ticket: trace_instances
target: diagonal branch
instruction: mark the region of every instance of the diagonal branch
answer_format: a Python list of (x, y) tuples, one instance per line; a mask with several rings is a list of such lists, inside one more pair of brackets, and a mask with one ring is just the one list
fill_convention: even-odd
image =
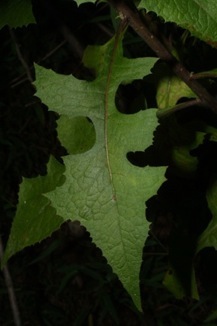
[(33, 79), (31, 75), (31, 72), (27, 63), (21, 51), (18, 43), (17, 42), (16, 36), (14, 31), (11, 27), (9, 30), (10, 32), (11, 38), (13, 41), (14, 42), (16, 51), (19, 59), (26, 73), (27, 77), (30, 82), (33, 82)]
[(128, 3), (122, 0), (119, 1), (115, 0), (106, 0), (118, 11), (119, 15), (122, 20), (126, 20), (128, 23), (134, 30), (150, 47), (154, 51), (158, 57), (169, 64), (175, 74), (187, 84), (198, 97), (200, 99), (201, 105), (209, 107), (213, 112), (217, 114), (217, 100), (196, 80), (192, 78), (192, 74), (186, 69), (182, 63), (178, 61), (166, 47), (149, 29), (142, 18), (140, 13), (134, 5), (128, 5)]

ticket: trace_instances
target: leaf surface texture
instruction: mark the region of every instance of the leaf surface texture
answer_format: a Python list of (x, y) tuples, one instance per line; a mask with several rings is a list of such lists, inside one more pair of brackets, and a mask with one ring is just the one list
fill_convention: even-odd
[(216, 46), (217, 36), (217, 4), (216, 0), (211, 0), (207, 1), (201, 0), (169, 0), (165, 1), (157, 0), (142, 0), (139, 5), (140, 8), (144, 8), (150, 11), (156, 12), (159, 16), (163, 17), (167, 21), (174, 22), (180, 26), (184, 28), (189, 30), (193, 35), (205, 41), (210, 43), (211, 45)]
[[(132, 151), (144, 151), (152, 142), (153, 132), (157, 126), (156, 109), (151, 109), (128, 115), (120, 113), (115, 106), (115, 97), (119, 85), (128, 83), (135, 79), (141, 78), (148, 74), (156, 61), (155, 58), (126, 59), (122, 53), (122, 35), (118, 35), (102, 46), (88, 46), (84, 56), (84, 62), (86, 66), (94, 71), (96, 78), (90, 82), (79, 80), (71, 76), (58, 75), (54, 72), (38, 66), (36, 68), (36, 80), (37, 94), (50, 109), (60, 113), (58, 128), (59, 138), (68, 151), (69, 155), (64, 157), (65, 171), (65, 182), (60, 185), (56, 183), (56, 189), (52, 188), (50, 192), (47, 191), (45, 195), (51, 205), (56, 211), (56, 216), (61, 216), (63, 222), (67, 220), (79, 220), (89, 231), (94, 242), (99, 247), (133, 299), (136, 305), (140, 310), (139, 275), (144, 243), (148, 233), (149, 224), (145, 217), (145, 202), (154, 195), (164, 179), (165, 167), (149, 167), (141, 168), (130, 163), (127, 158), (127, 152)], [(41, 234), (38, 241), (42, 239)]]

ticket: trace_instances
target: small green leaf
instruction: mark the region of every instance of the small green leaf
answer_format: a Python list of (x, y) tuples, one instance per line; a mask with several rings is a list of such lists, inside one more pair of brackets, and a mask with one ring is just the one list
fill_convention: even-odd
[(164, 109), (173, 108), (176, 104), (179, 99), (184, 97), (187, 98), (195, 98), (195, 94), (193, 92), (182, 80), (172, 73), (172, 71), (165, 64), (161, 64), (159, 65), (158, 66), (158, 73), (162, 73), (162, 78), (160, 78), (160, 79), (157, 86), (157, 95), (156, 97), (159, 110), (160, 109)]
[(198, 242), (197, 251), (198, 252), (204, 248), (207, 247), (214, 247), (217, 251), (217, 207), (216, 203), (217, 193), (217, 180), (213, 180), (212, 184), (210, 186), (207, 191), (207, 199), (209, 208), (212, 213), (212, 219), (205, 230), (201, 235), (199, 238)]
[(85, 3), (94, 3), (98, 0), (76, 0), (76, 1), (78, 5), (78, 6)]
[(183, 1), (169, 0), (165, 1), (159, 0), (142, 0), (139, 5), (140, 8), (145, 8), (146, 10), (156, 12), (159, 16), (163, 17), (167, 21), (174, 22), (184, 28), (188, 30), (195, 36), (216, 47), (217, 45), (217, 0), (181, 0)]
[(182, 299), (185, 295), (185, 292), (183, 287), (181, 283), (177, 277), (175, 273), (175, 272), (171, 266), (170, 268), (166, 273), (163, 282), (164, 286), (178, 299)]
[[(170, 268), (166, 273), (163, 282), (164, 286), (178, 299), (182, 299), (188, 295), (183, 285), (172, 266), (170, 266)], [(199, 300), (199, 296), (198, 292), (197, 285), (195, 277), (195, 272), (192, 266), (191, 285), (191, 297), (197, 300)]]
[(166, 161), (170, 163), (178, 174), (183, 177), (190, 176), (194, 175), (197, 170), (198, 166), (198, 158), (192, 155), (191, 151), (197, 148), (201, 144), (202, 144), (207, 133), (205, 125), (200, 130), (200, 122), (195, 122), (187, 121), (184, 123), (180, 122), (175, 115), (169, 115), (162, 119), (161, 123), (159, 127), (155, 133), (155, 142), (161, 154), (161, 158), (165, 157)]
[(6, 25), (8, 25), (11, 27), (20, 27), (24, 25), (27, 25), (31, 23), (35, 23), (35, 19), (32, 12), (32, 5), (31, 0), (1, 0), (0, 5), (0, 28), (1, 28)]

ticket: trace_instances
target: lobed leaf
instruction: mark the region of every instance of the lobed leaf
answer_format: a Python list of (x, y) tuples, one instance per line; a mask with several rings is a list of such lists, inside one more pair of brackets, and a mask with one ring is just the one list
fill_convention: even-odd
[[(102, 46), (90, 46), (86, 51), (84, 59), (85, 65), (95, 71), (96, 78), (93, 82), (80, 81), (73, 77), (59, 75), (40, 67), (36, 67), (38, 96), (51, 108), (58, 112), (62, 117), (59, 122), (59, 135), (63, 144), (71, 154), (70, 150), (78, 140), (76, 136), (72, 139), (69, 133), (61, 134), (66, 127), (70, 130), (70, 123), (74, 124), (74, 117), (87, 117), (94, 127), (95, 131), (95, 145), (83, 153), (74, 154), (64, 157), (66, 182), (55, 190), (47, 194), (58, 214), (65, 219), (78, 219), (88, 230), (97, 246), (101, 248), (110, 265), (118, 276), (138, 307), (140, 307), (139, 276), (143, 246), (148, 233), (149, 225), (145, 218), (145, 201), (156, 193), (157, 189), (164, 179), (165, 168), (153, 168), (149, 167), (141, 168), (132, 165), (127, 159), (127, 152), (134, 150), (143, 150), (152, 143), (152, 134), (157, 125), (156, 110), (152, 109), (131, 115), (120, 114), (115, 106), (115, 96), (119, 85), (147, 75), (156, 61), (155, 58), (128, 59), (123, 57), (121, 42), (122, 36), (118, 36)], [(77, 127), (84, 131), (79, 121)]]

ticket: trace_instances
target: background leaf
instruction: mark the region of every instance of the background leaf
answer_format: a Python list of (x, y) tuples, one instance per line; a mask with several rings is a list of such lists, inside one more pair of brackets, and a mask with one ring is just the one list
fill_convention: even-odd
[(163, 63), (162, 63), (158, 65), (158, 73), (160, 72), (162, 73), (162, 77), (159, 81), (157, 87), (157, 93), (156, 98), (159, 110), (160, 109), (167, 109), (172, 108), (176, 105), (178, 100), (182, 98), (195, 98), (196, 96), (190, 88), (179, 78), (175, 75), (173, 73), (168, 66)]
[(76, 0), (77, 4), (80, 5), (86, 3), (94, 3), (98, 0)]
[(166, 1), (156, 0), (155, 1), (149, 0), (141, 0), (139, 7), (147, 9), (148, 11), (152, 11), (156, 12), (159, 16), (163, 17), (167, 21), (174, 22), (180, 26), (188, 30), (195, 36), (216, 47), (217, 45), (217, 2), (214, 0), (205, 1), (203, 0), (186, 0), (178, 1), (170, 0)]
[(43, 195), (53, 189), (64, 181), (63, 170), (64, 172), (64, 166), (51, 157), (51, 158), (48, 164), (47, 176), (40, 176), (36, 178), (30, 179), (25, 178), (20, 186), (19, 197), (19, 203), (17, 209), (16, 216), (13, 223), (2, 263), (4, 264), (11, 256), (28, 246), (32, 245), (51, 235), (51, 233), (59, 228), (63, 221), (61, 217), (56, 215), (55, 209), (50, 204), (50, 200)]
[(209, 208), (212, 213), (212, 219), (205, 230), (204, 231), (199, 238), (198, 242), (197, 251), (198, 252), (204, 248), (207, 247), (213, 247), (217, 250), (217, 208), (216, 204), (217, 192), (217, 181), (215, 180), (210, 186), (207, 192), (207, 199)]
[[(176, 272), (172, 266), (169, 266), (169, 268), (166, 273), (164, 277), (163, 283), (166, 287), (176, 298), (177, 299), (182, 299), (188, 295), (186, 288), (182, 283), (179, 276), (177, 276)], [(191, 293), (191, 297), (197, 300), (199, 300), (199, 295), (196, 281), (195, 276), (195, 272), (193, 267), (192, 266), (191, 281), (191, 287), (190, 289)]]
[(27, 25), (31, 23), (35, 23), (35, 19), (32, 12), (32, 7), (31, 0), (2, 0), (0, 3), (0, 27), (1, 29), (4, 25), (8, 25), (11, 27), (20, 27), (24, 25)]

